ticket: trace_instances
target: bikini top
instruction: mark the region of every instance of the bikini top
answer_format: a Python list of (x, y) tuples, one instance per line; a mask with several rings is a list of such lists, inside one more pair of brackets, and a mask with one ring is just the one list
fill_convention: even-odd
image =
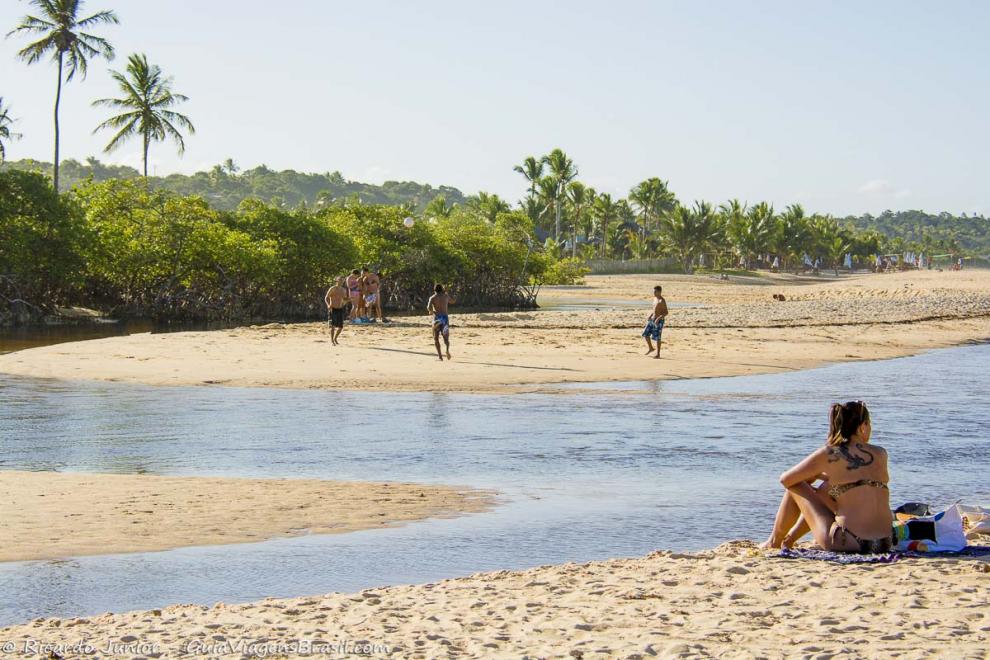
[(841, 484), (831, 486), (828, 491), (829, 496), (836, 500), (841, 495), (850, 490), (862, 486), (869, 486), (879, 488), (888, 489), (887, 483), (881, 481), (869, 479), (862, 479), (857, 481)]

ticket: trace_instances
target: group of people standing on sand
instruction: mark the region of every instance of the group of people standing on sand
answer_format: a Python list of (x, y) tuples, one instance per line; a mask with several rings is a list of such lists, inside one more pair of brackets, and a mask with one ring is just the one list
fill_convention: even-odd
[[(389, 322), (382, 313), (381, 300), (381, 277), (379, 273), (373, 273), (367, 266), (360, 270), (355, 269), (347, 276), (338, 277), (335, 284), (328, 289), (324, 299), (328, 311), (330, 336), (332, 345), (337, 346), (347, 317), (353, 323), (374, 323), (376, 318), (382, 322)], [(454, 298), (446, 291), (442, 284), (436, 284), (427, 304), (427, 311), (433, 315), (432, 332), (438, 357), (442, 362), (444, 358), (451, 359), (449, 337), (450, 333), (449, 306), (455, 302)], [(445, 351), (441, 352), (440, 339), (444, 342)]]
[[(330, 287), (324, 298), (328, 312), (331, 343), (336, 346), (343, 329), (345, 318), (349, 317), (352, 322), (372, 323), (376, 318), (386, 323), (381, 306), (381, 274), (371, 272), (367, 266), (360, 270), (354, 269), (350, 275), (338, 277), (336, 284)], [(449, 306), (456, 301), (445, 289), (443, 285), (438, 283), (427, 303), (427, 312), (433, 315), (432, 324), (432, 333), (438, 358), (451, 360)], [(648, 347), (647, 355), (655, 354), (653, 359), (660, 359), (661, 337), (668, 311), (667, 303), (662, 294), (662, 286), (654, 286), (652, 310), (642, 334)], [(366, 315), (370, 309), (372, 316), (370, 320)], [(439, 345), (442, 338), (445, 350)]]
[(338, 277), (335, 284), (329, 288), (324, 299), (328, 312), (331, 341), (336, 346), (346, 318), (353, 323), (374, 323), (376, 319), (382, 322), (388, 321), (383, 315), (381, 303), (381, 277), (379, 273), (373, 272), (366, 266), (361, 269), (353, 269), (350, 274)]

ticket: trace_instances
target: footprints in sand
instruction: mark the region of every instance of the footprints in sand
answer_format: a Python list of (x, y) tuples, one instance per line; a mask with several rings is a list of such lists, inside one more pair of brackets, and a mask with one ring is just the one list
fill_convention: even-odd
[[(951, 648), (954, 656), (980, 655), (989, 635), (986, 586), (972, 583), (974, 572), (962, 562), (928, 563), (924, 560), (905, 560), (894, 565), (836, 566), (763, 558), (752, 544), (731, 544), (698, 556), (658, 552), (644, 558), (543, 567), (520, 572), (503, 571), (428, 584), (287, 600), (268, 599), (247, 605), (206, 607), (180, 606), (160, 610), (73, 620), (60, 626), (46, 619), (3, 632), (7, 639), (40, 634), (57, 639), (70, 633), (100, 640), (126, 634), (162, 642), (168, 650), (182, 640), (242, 636), (288, 641), (301, 636), (331, 636), (390, 645), (390, 652), (398, 657), (523, 657), (624, 658), (737, 656), (741, 648), (750, 656), (815, 658), (911, 656), (920, 649)], [(912, 609), (909, 603), (925, 599), (927, 609)]]

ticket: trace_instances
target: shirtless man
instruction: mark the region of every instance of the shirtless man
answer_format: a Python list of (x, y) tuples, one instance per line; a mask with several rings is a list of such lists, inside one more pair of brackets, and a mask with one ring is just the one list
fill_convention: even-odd
[[(648, 348), (647, 356), (656, 350), (656, 354), (653, 359), (659, 359), (660, 356), (661, 336), (668, 310), (666, 301), (662, 295), (662, 287), (658, 284), (654, 289), (653, 311), (648, 320), (642, 334), (646, 341)], [(655, 350), (651, 339), (657, 341)]]
[(380, 291), (380, 278), (366, 267), (362, 269), (362, 280), (365, 286), (364, 298), (368, 316), (382, 321), (383, 317), (381, 308)]
[(446, 356), (449, 361), (451, 357), (449, 346), (449, 326), (448, 305), (456, 302), (454, 298), (445, 292), (444, 287), (440, 284), (435, 284), (435, 294), (428, 300), (427, 311), (434, 314), (432, 328), (433, 336), (438, 357), (443, 362), (440, 345), (440, 338), (442, 335), (446, 349)]
[(325, 297), (325, 302), (327, 306), (329, 318), (329, 326), (332, 345), (336, 346), (344, 325), (345, 307), (349, 296), (345, 278), (339, 276), (335, 285), (328, 290)]
[(346, 279), (346, 284), (351, 305), (350, 319), (353, 320), (357, 318), (363, 305), (362, 289), (360, 281), (360, 270), (354, 269)]

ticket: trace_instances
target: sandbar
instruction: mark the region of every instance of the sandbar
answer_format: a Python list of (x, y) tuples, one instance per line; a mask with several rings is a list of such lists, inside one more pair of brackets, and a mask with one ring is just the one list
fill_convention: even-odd
[(189, 546), (243, 543), (310, 534), (330, 534), (395, 526), (428, 518), (456, 516), (488, 509), (495, 503), (493, 492), (431, 484), (329, 481), (309, 479), (265, 479), (13, 471), (0, 471), (0, 561), (57, 559), (73, 556), (154, 551)]
[[(340, 346), (331, 346), (325, 323), (271, 323), (226, 330), (133, 335), (61, 344), (0, 355), (0, 373), (29, 377), (185, 386), (231, 386), (402, 391), (509, 392), (550, 391), (559, 384), (605, 381), (671, 379), (774, 373), (846, 361), (894, 358), (934, 349), (986, 341), (990, 338), (990, 270), (957, 272), (923, 271), (816, 278), (778, 275), (720, 280), (712, 276), (633, 275), (589, 277), (585, 286), (546, 288), (541, 295), (556, 302), (581, 301), (579, 306), (556, 311), (539, 310), (496, 313), (460, 313), (452, 307), (452, 361), (437, 360), (427, 315), (396, 317), (392, 323), (345, 327)], [(672, 308), (664, 334), (662, 359), (647, 358), (641, 336), (654, 283), (661, 283)]]

